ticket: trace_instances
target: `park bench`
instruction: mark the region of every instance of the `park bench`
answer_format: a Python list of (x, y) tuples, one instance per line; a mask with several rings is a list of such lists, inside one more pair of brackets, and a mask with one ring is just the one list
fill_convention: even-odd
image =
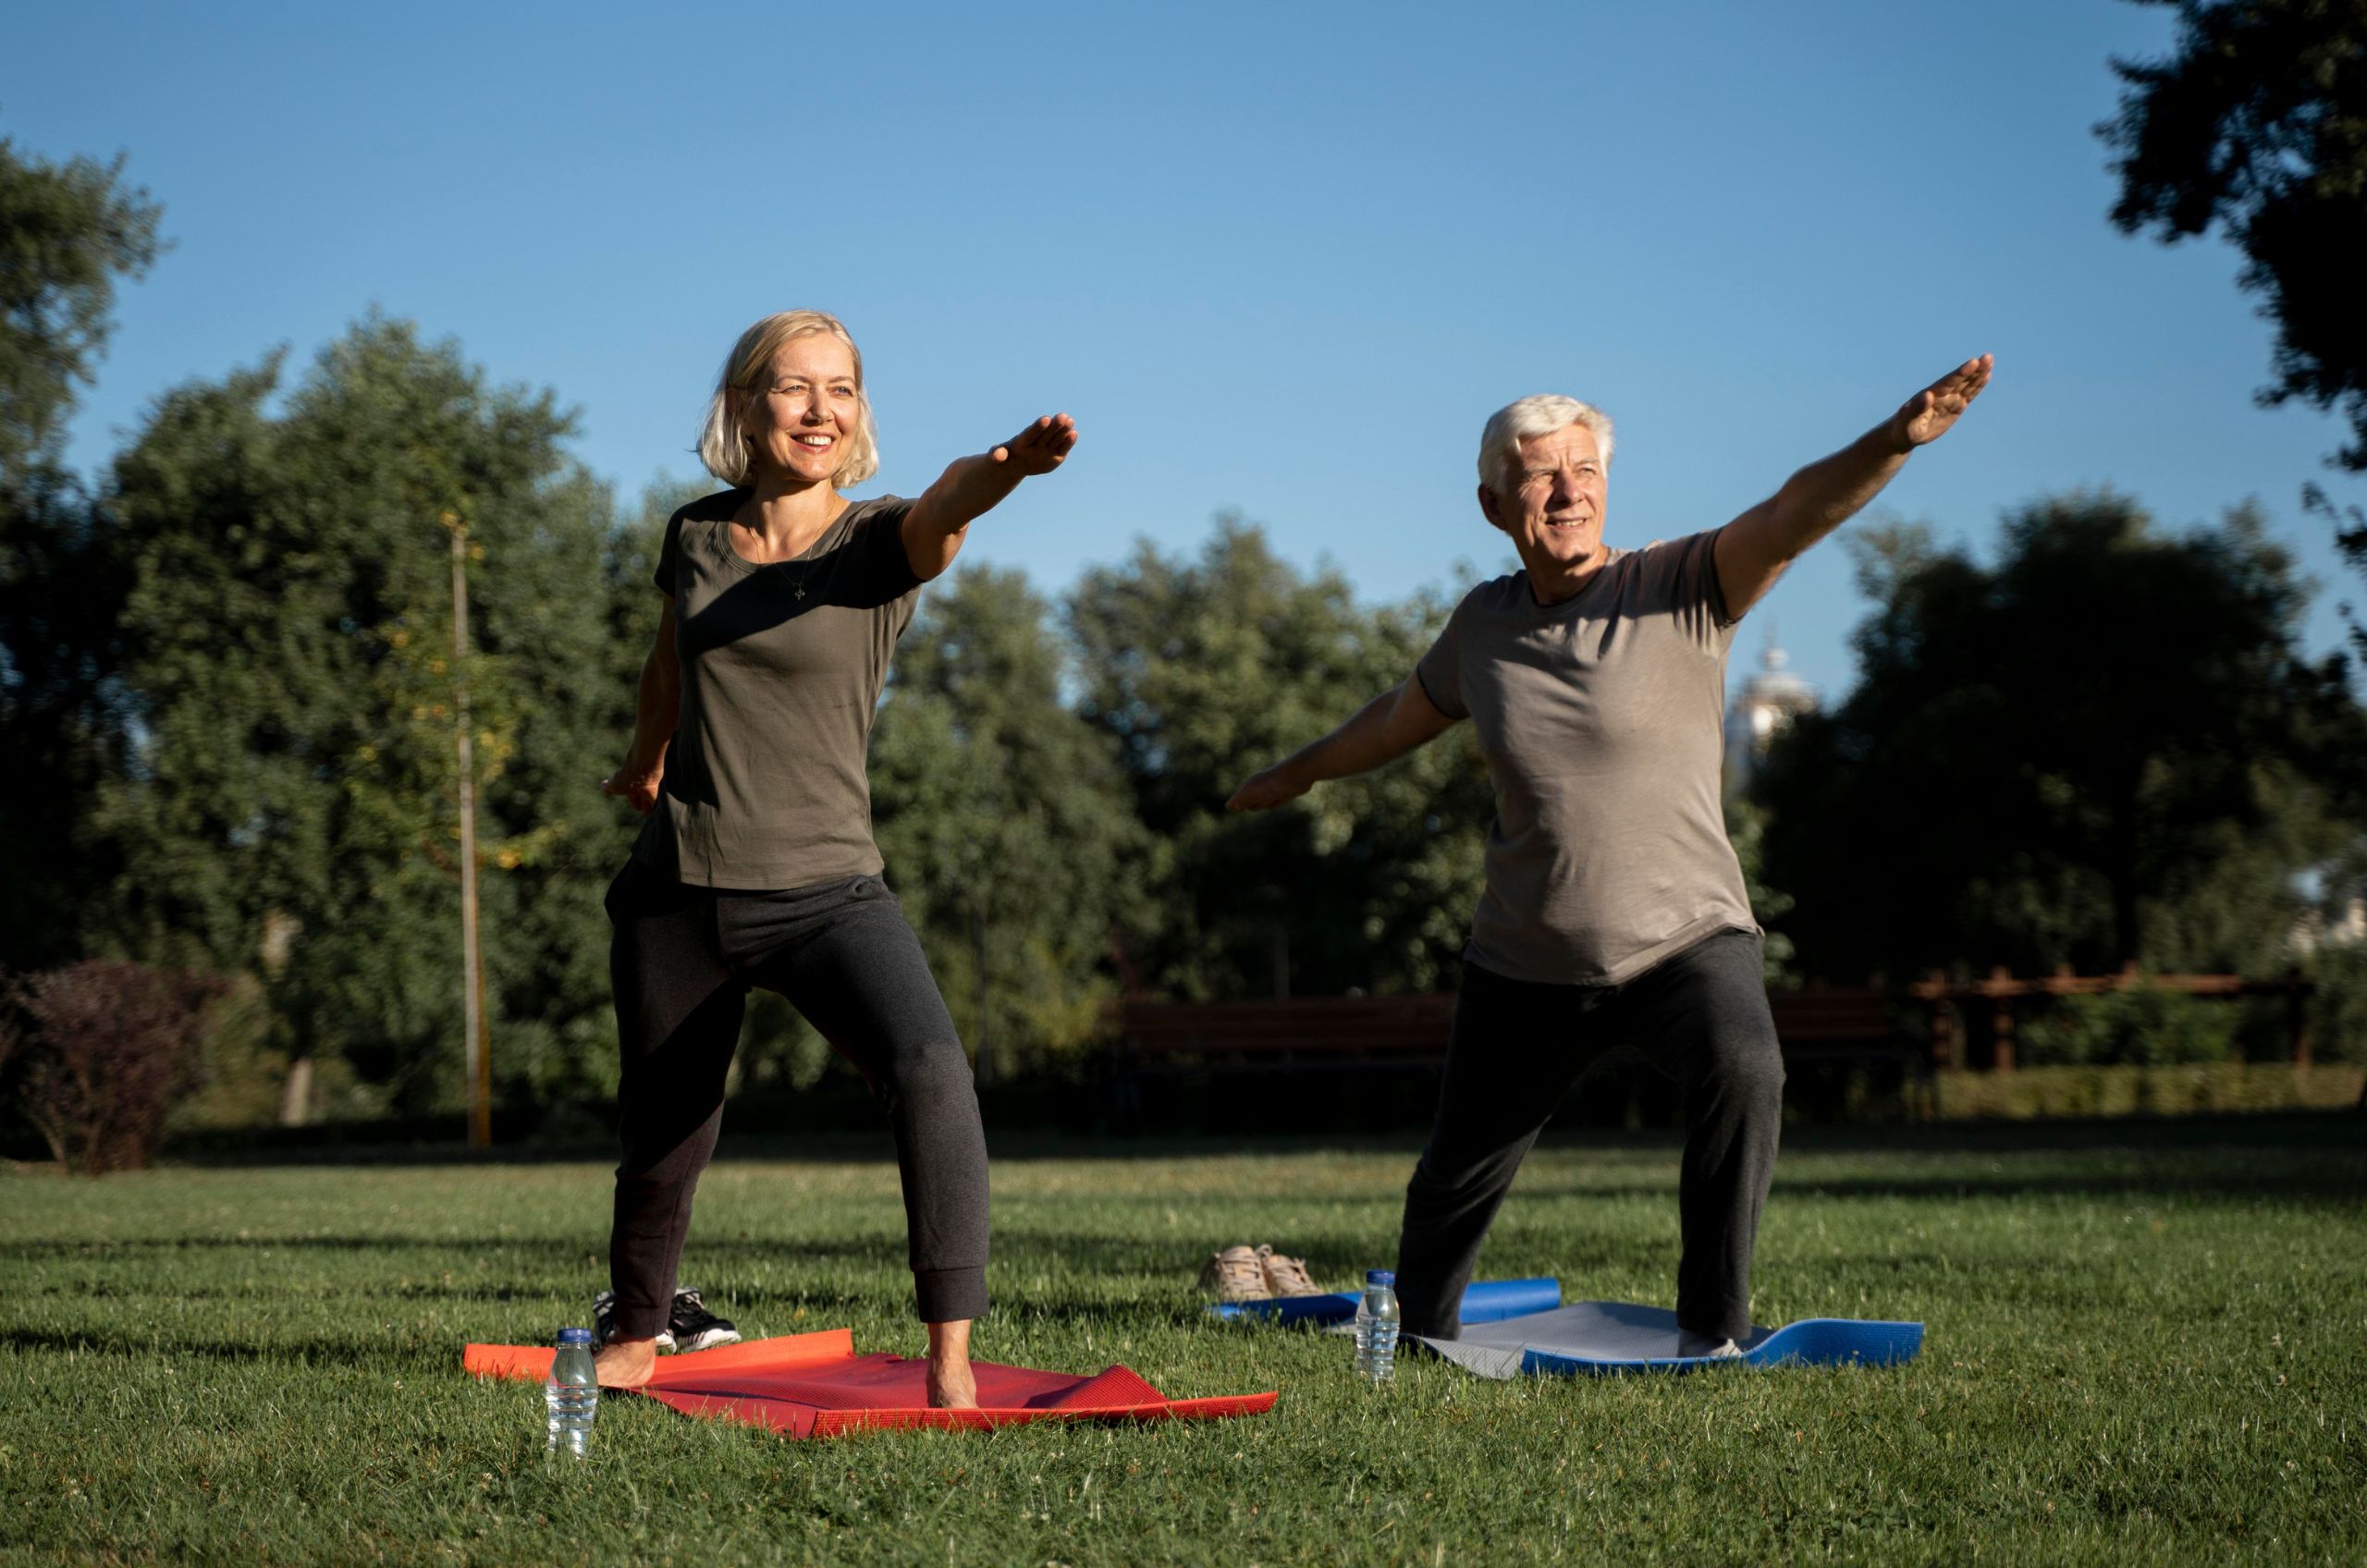
[[(1145, 1082), (1280, 1074), (1436, 1073), (1444, 1060), (1455, 1001), (1451, 994), (1369, 998), (1303, 998), (1245, 1001), (1178, 1002), (1129, 997), (1119, 1005), (1110, 1065), (1112, 1108), (1122, 1121), (1139, 1114)], [(1897, 1063), (1906, 1076), (1919, 1084), (1930, 1080), (1929, 1050), (1895, 1031), (1890, 993), (1870, 987), (1772, 993), (1769, 998), (1787, 1062), (1876, 1060)]]
[(1919, 1038), (1900, 1030), (1896, 1010), (1900, 999), (1878, 984), (1858, 987), (1811, 986), (1803, 990), (1770, 992), (1770, 1007), (1787, 1072), (1808, 1067), (1864, 1065), (1897, 1069), (1902, 1108), (1913, 1114), (1919, 1100), (1928, 1104), (1935, 1086), (1934, 1065), (1928, 1035)]
[(1205, 1076), (1366, 1072), (1436, 1072), (1443, 1060), (1454, 1003), (1452, 994), (1372, 998), (1302, 998), (1244, 1001), (1177, 1002), (1130, 998), (1121, 1002), (1110, 1062), (1113, 1109), (1124, 1119), (1139, 1112), (1144, 1080)]

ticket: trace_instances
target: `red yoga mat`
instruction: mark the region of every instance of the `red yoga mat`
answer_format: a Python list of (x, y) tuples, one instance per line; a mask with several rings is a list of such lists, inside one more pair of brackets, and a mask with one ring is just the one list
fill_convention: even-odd
[[(924, 1427), (971, 1429), (1056, 1419), (1211, 1419), (1263, 1413), (1273, 1406), (1278, 1392), (1171, 1401), (1129, 1368), (1116, 1366), (1087, 1378), (974, 1361), (980, 1409), (957, 1411), (926, 1407), (925, 1361), (882, 1354), (856, 1355), (847, 1329), (755, 1341), (660, 1358), (652, 1381), (637, 1391), (691, 1415), (743, 1421), (796, 1438), (828, 1437), (860, 1428)], [(551, 1348), (472, 1344), (464, 1347), (463, 1369), (480, 1378), (546, 1381), (555, 1353)]]

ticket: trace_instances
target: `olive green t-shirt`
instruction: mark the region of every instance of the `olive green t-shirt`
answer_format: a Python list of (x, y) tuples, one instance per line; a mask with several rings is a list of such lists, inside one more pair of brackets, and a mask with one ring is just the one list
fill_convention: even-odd
[(698, 886), (771, 890), (881, 872), (883, 863), (872, 837), (865, 762), (868, 736), (894, 645), (914, 614), (920, 585), (903, 547), (900, 526), (912, 503), (889, 496), (852, 503), (809, 549), (791, 560), (758, 566), (741, 557), (730, 543), (730, 520), (749, 493), (734, 489), (691, 503), (668, 519), (656, 583), (673, 597), (681, 699), (657, 802), (636, 844), (635, 856), (652, 869)]
[(1721, 779), (1725, 660), (1734, 632), (1713, 564), (1714, 531), (1630, 551), (1616, 551), (1572, 599), (1540, 606), (1521, 572), (1475, 586), (1416, 669), (1427, 696), (1444, 716), (1472, 719), (1493, 784), (1498, 811), (1486, 846), (1484, 888), (1466, 954), (1470, 962), (1512, 979), (1562, 984), (1618, 985), (1717, 930), (1757, 930), (1738, 862), (1724, 831)]

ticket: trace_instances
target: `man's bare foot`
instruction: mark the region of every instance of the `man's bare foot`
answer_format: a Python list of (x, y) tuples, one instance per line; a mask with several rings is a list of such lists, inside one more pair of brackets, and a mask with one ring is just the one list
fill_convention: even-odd
[(595, 1353), (595, 1365), (597, 1382), (604, 1388), (631, 1389), (644, 1386), (653, 1376), (656, 1358), (656, 1341), (653, 1338), (637, 1340), (614, 1340)]
[(941, 1409), (977, 1409), (976, 1387), (968, 1354), (970, 1320), (927, 1324), (928, 1337), (926, 1391), (928, 1407)]

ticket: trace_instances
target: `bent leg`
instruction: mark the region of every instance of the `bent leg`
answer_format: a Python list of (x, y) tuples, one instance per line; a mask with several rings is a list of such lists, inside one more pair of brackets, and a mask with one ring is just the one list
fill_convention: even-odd
[(1713, 937), (1669, 961), (1637, 996), (1636, 1032), (1654, 1064), (1685, 1089), (1687, 1135), (1680, 1187), (1682, 1250), (1678, 1274), (1677, 1316), (1681, 1329), (1711, 1338), (1743, 1340), (1750, 1330), (1749, 1276), (1757, 1232), (1778, 1151), (1784, 1072), (1764, 986), (1761, 939), (1750, 933), (1731, 932)]
[(847, 908), (812, 938), (763, 966), (753, 978), (783, 993), (828, 1041), (857, 1067), (888, 1113), (896, 1139), (918, 1315), (926, 1323), (952, 1323), (983, 1316), (988, 1305), (985, 1276), (989, 1230), (987, 1157), (972, 1068), (916, 938), (890, 893), (875, 879), (865, 879)]
[(1431, 1135), (1408, 1185), (1397, 1259), (1397, 1290), (1405, 1331), (1444, 1340), (1458, 1337), (1460, 1303), (1487, 1231), (1529, 1148), (1593, 1054), (1575, 1044), (1582, 1000), (1578, 987), (1515, 981), (1470, 965), (1458, 994), (1449, 1050)]
[(697, 1181), (713, 1153), (720, 1121), (727, 1073), (740, 1032), (746, 989), (730, 976), (712, 941), (711, 895), (662, 880), (631, 866), (611, 893), (611, 970), (620, 1043), (619, 1109), (623, 1158), (617, 1170), (610, 1253), (611, 1282), (617, 1297), (619, 1339), (652, 1339), (666, 1325)]

